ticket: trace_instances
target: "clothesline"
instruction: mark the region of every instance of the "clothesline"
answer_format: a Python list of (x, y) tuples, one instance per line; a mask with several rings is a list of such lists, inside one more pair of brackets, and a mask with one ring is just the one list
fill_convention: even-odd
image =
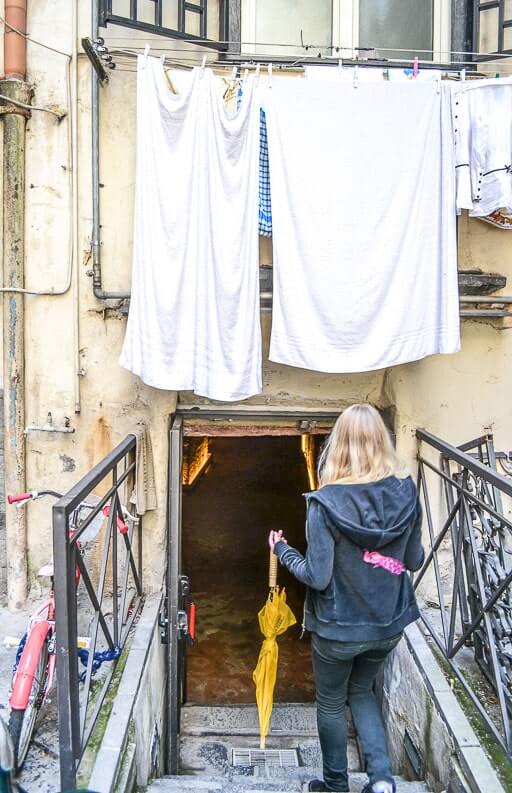
[[(206, 61), (209, 68), (224, 70), (232, 70), (236, 68), (254, 70), (259, 67), (266, 68), (269, 62), (277, 71), (303, 71), (309, 65), (320, 65), (326, 68), (351, 67), (357, 66), (363, 69), (397, 69), (411, 67), (414, 61), (407, 59), (385, 59), (372, 61), (357, 59), (348, 60), (331, 58), (302, 57), (294, 61), (285, 62), (274, 55), (261, 53), (256, 56), (237, 55), (235, 60), (232, 55), (230, 61)], [(468, 79), (488, 78), (488, 74), (473, 72), (468, 70), (478, 68), (479, 62), (469, 60), (438, 64), (432, 61), (418, 61), (419, 71), (436, 70), (450, 74), (454, 79), (463, 71)], [(180, 53), (180, 58), (171, 58), (164, 55), (164, 62), (175, 68), (191, 69), (202, 64), (203, 55), (178, 48), (163, 48), (155, 45), (153, 54), (168, 52)], [(113, 48), (108, 50), (114, 57), (116, 64), (120, 63), (119, 59), (127, 59), (131, 64), (145, 48)], [(512, 63), (502, 60), (484, 61), (486, 69), (493, 67), (512, 72)]]
[[(301, 46), (305, 49), (333, 50), (336, 54), (334, 58), (339, 57), (339, 53), (346, 52), (401, 52), (409, 54), (413, 51), (416, 55), (425, 54), (430, 54), (434, 51), (442, 55), (451, 55), (474, 56), (480, 58), (486, 58), (500, 55), (495, 52), (480, 52), (432, 49), (417, 49), (413, 47), (400, 48), (344, 46), (308, 44), (276, 42), (257, 42), (220, 40), (215, 44), (237, 47), (248, 47), (252, 46), (265, 47), (296, 48)], [(157, 50), (167, 49), (172, 50), (177, 50), (177, 46), (162, 47), (153, 34), (147, 37), (138, 37), (138, 41), (145, 42), (140, 48), (135, 45), (130, 49), (137, 49), (143, 51), (147, 42), (152, 43)], [(184, 51), (182, 45), (204, 45), (204, 39), (188, 39), (183, 41), (180, 51)], [(110, 41), (126, 41), (133, 42), (133, 36), (112, 36)], [(455, 65), (459, 61), (453, 61)]]

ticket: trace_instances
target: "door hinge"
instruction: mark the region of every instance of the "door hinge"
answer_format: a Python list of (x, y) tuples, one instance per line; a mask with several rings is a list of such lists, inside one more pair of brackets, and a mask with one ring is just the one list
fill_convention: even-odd
[(166, 596), (162, 602), (162, 606), (159, 614), (158, 623), (160, 631), (160, 638), (162, 644), (168, 644), (169, 638), (169, 631), (168, 608), (168, 599)]

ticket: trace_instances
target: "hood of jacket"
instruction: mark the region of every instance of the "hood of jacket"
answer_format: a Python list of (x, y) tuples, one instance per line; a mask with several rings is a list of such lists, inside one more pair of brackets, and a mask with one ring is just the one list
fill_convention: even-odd
[(400, 479), (393, 476), (375, 482), (348, 484), (334, 484), (326, 485), (316, 491), (305, 494), (308, 501), (314, 500), (321, 504), (327, 513), (332, 526), (362, 548), (373, 550), (382, 548), (396, 540), (409, 528), (416, 511), (419, 507), (416, 489), (411, 477)]

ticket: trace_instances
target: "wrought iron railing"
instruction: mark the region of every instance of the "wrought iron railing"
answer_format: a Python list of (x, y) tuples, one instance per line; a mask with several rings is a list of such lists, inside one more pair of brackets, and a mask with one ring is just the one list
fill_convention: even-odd
[[(62, 790), (75, 789), (78, 766), (90, 739), (114, 674), (117, 662), (139, 610), (142, 597), (142, 519), (128, 517), (126, 504), (135, 486), (135, 436), (129, 435), (53, 506), (54, 577), (56, 612), (56, 657), (60, 769)], [(106, 516), (101, 559), (86, 561), (83, 542), (94, 521), (102, 513)], [(88, 657), (81, 682), (79, 673), (80, 653), (77, 647), (79, 616), (85, 612), (90, 617)], [(102, 656), (111, 659), (98, 681), (93, 675), (93, 664)], [(84, 519), (76, 520), (77, 510), (84, 502), (92, 505)], [(95, 498), (92, 492), (99, 488), (103, 495)], [(77, 590), (78, 571), (81, 579)]]
[[(504, 516), (504, 500), (512, 498), (512, 481), (497, 472), (492, 435), (488, 435), (457, 448), (422, 430), (417, 430), (420, 446), (418, 456), (418, 488), (424, 507), (424, 515), (430, 546), (423, 566), (414, 580), (416, 590), (431, 577), (427, 602), (422, 604), (422, 620), (439, 651), (447, 662), (460, 687), (484, 720), (490, 732), (511, 758), (512, 750), (512, 522)], [(478, 668), (492, 687), (496, 701), (492, 709), (481, 697)], [(437, 601), (432, 602), (432, 590), (437, 596)]]

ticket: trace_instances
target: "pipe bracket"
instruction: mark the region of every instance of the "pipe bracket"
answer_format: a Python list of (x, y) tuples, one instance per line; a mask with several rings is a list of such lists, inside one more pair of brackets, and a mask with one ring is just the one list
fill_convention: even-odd
[(23, 116), (27, 119), (29, 119), (31, 115), (30, 111), (28, 109), (20, 107), (10, 103), (4, 102), (4, 100), (0, 100), (0, 116), (10, 114)]

